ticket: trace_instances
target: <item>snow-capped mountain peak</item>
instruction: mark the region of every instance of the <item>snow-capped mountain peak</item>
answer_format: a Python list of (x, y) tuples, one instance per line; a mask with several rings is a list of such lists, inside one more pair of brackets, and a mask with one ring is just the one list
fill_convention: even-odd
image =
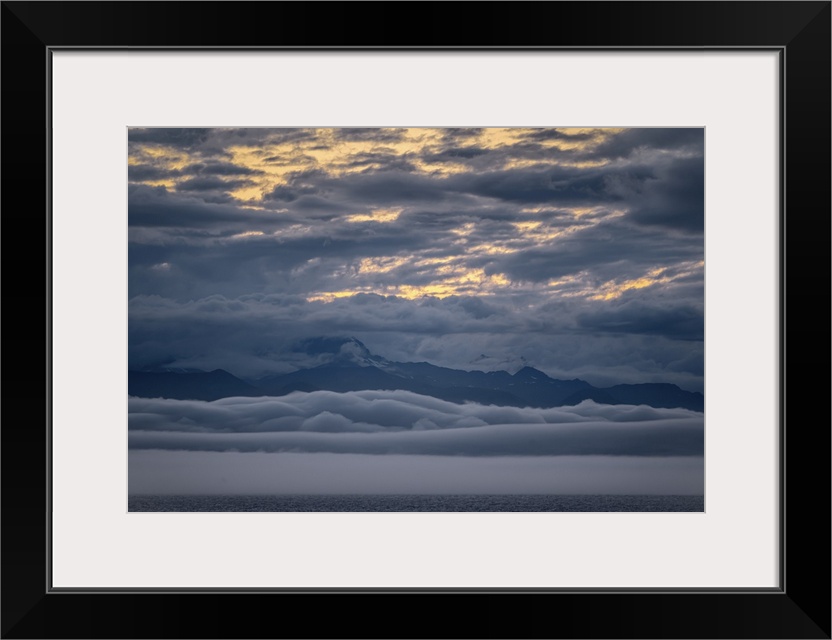
[(315, 337), (302, 340), (295, 346), (294, 351), (304, 353), (315, 358), (317, 364), (347, 364), (365, 367), (372, 366), (384, 368), (390, 363), (382, 357), (372, 354), (369, 350), (361, 341), (354, 337)]
[(469, 362), (473, 369), (483, 371), (506, 371), (512, 374), (530, 365), (524, 356), (494, 356), (482, 354)]

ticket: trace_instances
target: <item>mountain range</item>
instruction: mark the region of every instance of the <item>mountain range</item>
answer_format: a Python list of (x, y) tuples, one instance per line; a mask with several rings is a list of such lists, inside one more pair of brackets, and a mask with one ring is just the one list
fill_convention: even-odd
[(393, 362), (371, 353), (364, 344), (354, 338), (321, 337), (304, 340), (295, 349), (321, 361), (320, 365), (284, 374), (270, 375), (257, 380), (245, 381), (222, 369), (210, 371), (163, 370), (129, 371), (128, 392), (131, 396), (181, 399), (210, 400), (236, 396), (280, 396), (296, 391), (308, 392), (322, 390), (341, 392), (367, 390), (405, 390), (457, 403), (467, 402), (520, 407), (552, 407), (574, 405), (588, 399), (603, 404), (628, 404), (667, 408), (679, 407), (699, 411), (704, 411), (704, 398), (701, 393), (686, 391), (671, 383), (622, 384), (601, 388), (579, 379), (564, 380), (552, 378), (531, 366), (524, 366), (514, 373), (503, 370), (486, 372), (451, 369), (422, 362)]

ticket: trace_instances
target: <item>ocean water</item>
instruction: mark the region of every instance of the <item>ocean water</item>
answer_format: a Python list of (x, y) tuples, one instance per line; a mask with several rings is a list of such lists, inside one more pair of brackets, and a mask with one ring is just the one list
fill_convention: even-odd
[(704, 496), (667, 495), (250, 495), (212, 496), (178, 495), (135, 495), (128, 498), (128, 512), (704, 512)]

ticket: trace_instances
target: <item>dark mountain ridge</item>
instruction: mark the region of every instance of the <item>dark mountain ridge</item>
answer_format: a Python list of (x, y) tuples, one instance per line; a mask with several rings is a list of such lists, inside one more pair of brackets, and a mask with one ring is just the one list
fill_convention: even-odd
[(557, 380), (527, 365), (513, 374), (506, 371), (467, 371), (441, 367), (424, 362), (393, 362), (373, 354), (356, 338), (319, 338), (304, 341), (298, 349), (315, 356), (329, 355), (328, 361), (321, 365), (284, 374), (271, 375), (248, 383), (221, 369), (210, 372), (129, 371), (128, 392), (132, 396), (208, 400), (237, 396), (280, 396), (296, 391), (309, 392), (319, 390), (340, 392), (370, 390), (404, 390), (456, 403), (471, 402), (508, 406), (545, 408), (575, 405), (586, 399), (605, 404), (643, 404), (659, 408), (679, 407), (699, 411), (704, 411), (704, 398), (701, 393), (689, 392), (669, 383), (622, 384), (600, 389), (581, 379)]
[(262, 390), (247, 383), (221, 368), (208, 372), (160, 372), (128, 371), (128, 395), (143, 397), (161, 397), (177, 399), (214, 400), (225, 397), (242, 396), (263, 396)]

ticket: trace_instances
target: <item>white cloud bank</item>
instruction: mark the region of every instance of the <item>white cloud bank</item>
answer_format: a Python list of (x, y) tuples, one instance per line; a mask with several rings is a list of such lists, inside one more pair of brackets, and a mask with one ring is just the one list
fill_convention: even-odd
[(701, 413), (680, 409), (657, 409), (645, 406), (600, 405), (588, 400), (576, 406), (545, 409), (456, 404), (404, 391), (368, 391), (341, 393), (322, 391), (310, 393), (293, 393), (283, 397), (228, 398), (212, 402), (129, 398), (130, 449), (262, 452), (326, 452), (333, 453), (477, 456), (535, 455), (636, 455), (647, 456), (702, 455), (704, 444), (704, 419)]

